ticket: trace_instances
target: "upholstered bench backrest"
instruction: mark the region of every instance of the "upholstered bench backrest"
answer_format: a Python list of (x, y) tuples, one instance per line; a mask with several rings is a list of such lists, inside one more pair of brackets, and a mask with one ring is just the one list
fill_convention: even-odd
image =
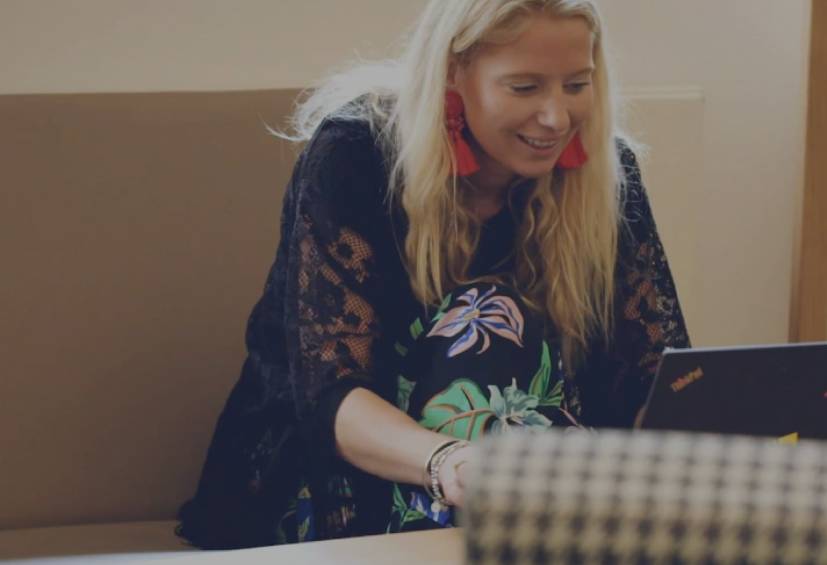
[(297, 90), (243, 92), (0, 96), (0, 255), (2, 259), (0, 340), (0, 528), (173, 517), (179, 504), (192, 493), (216, 418), (243, 360), (245, 320), (263, 285), (277, 243), (281, 198), (298, 150), (267, 134), (263, 122), (280, 127), (297, 94)]

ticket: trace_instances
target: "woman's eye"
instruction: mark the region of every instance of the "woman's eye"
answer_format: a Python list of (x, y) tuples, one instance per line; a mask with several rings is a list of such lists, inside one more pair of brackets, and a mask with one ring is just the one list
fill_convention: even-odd
[(590, 84), (590, 82), (581, 82), (577, 83), (571, 83), (566, 85), (566, 90), (571, 93), (577, 93), (581, 92), (584, 88)]
[(511, 88), (514, 92), (519, 93), (525, 93), (530, 92), (536, 88), (536, 85), (512, 85)]

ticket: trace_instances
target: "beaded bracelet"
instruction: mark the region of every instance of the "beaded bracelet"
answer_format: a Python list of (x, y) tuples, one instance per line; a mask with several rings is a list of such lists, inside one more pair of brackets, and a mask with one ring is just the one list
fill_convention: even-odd
[(452, 440), (441, 444), (435, 449), (426, 466), (427, 479), (424, 485), (426, 491), (433, 500), (445, 506), (449, 505), (444, 495), (439, 480), (439, 473), (441, 466), (451, 453), (459, 449), (468, 446), (469, 442), (462, 440)]
[(468, 441), (460, 440), (448, 446), (438, 453), (431, 467), (430, 471), (431, 485), (432, 489), (437, 496), (434, 499), (441, 504), (447, 506), (449, 505), (442, 491), (442, 486), (439, 481), (439, 474), (441, 466), (451, 453), (459, 449), (468, 445)]
[(431, 451), (426, 459), (423, 469), (423, 485), (426, 491), (431, 498), (435, 499), (437, 498), (436, 494), (431, 489), (431, 468), (435, 460), (435, 457), (443, 450), (459, 441), (456, 439), (447, 439), (440, 443)]

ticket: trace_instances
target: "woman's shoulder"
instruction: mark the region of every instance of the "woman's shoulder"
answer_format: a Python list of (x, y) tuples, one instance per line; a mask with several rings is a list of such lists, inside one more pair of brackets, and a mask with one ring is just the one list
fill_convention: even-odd
[(648, 198), (642, 177), (641, 169), (634, 144), (625, 137), (615, 137), (618, 167), (618, 180), (619, 200), (623, 214), (626, 218), (630, 214), (634, 217), (650, 212)]
[(623, 190), (643, 190), (640, 167), (635, 149), (635, 144), (628, 138), (622, 136), (618, 136), (614, 139), (619, 167), (619, 177), (620, 185)]
[(650, 240), (656, 228), (648, 195), (644, 184), (640, 165), (634, 143), (624, 137), (616, 137), (615, 144), (617, 152), (619, 169), (618, 180), (620, 215), (621, 224), (623, 228), (621, 232), (622, 241), (626, 243), (624, 247), (630, 250), (636, 250), (641, 243)]
[(303, 173), (313, 175), (332, 175), (375, 174), (386, 167), (385, 161), (378, 137), (367, 120), (327, 117), (322, 120), (302, 152)]
[(300, 199), (308, 206), (324, 210), (326, 214), (347, 221), (355, 220), (360, 215), (373, 216), (372, 212), (380, 213), (385, 204), (388, 186), (388, 166), (377, 138), (368, 121), (328, 117), (321, 122), (302, 152), (298, 162), (293, 183)]

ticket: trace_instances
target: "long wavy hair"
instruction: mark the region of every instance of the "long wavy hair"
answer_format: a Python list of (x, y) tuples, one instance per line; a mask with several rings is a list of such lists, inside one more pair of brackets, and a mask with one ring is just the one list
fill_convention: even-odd
[(295, 141), (308, 140), (325, 117), (368, 121), (390, 158), (389, 201), (401, 203), (410, 223), (403, 250), (412, 288), (422, 303), (435, 304), (454, 286), (470, 282), (468, 271), (479, 239), (480, 223), (471, 212), (464, 186), (457, 182), (451, 142), (445, 127), (444, 99), (450, 63), (466, 64), (480, 44), (503, 44), (517, 39), (534, 15), (584, 19), (592, 33), (594, 70), (592, 78), (594, 103), (590, 117), (581, 125), (580, 134), (590, 159), (581, 169), (554, 170), (535, 180), (527, 193), (514, 250), (515, 268), (509, 281), (530, 307), (547, 313), (561, 337), (564, 365), (575, 369), (586, 353), (594, 336), (608, 343), (613, 323), (614, 282), (622, 179), (615, 139), (621, 136), (616, 120), (615, 105), (604, 50), (604, 34), (598, 10), (591, 0), (430, 0), (412, 31), (400, 58), (371, 63), (362, 62), (326, 79), (299, 104), (290, 121), (295, 133), (286, 137)]

